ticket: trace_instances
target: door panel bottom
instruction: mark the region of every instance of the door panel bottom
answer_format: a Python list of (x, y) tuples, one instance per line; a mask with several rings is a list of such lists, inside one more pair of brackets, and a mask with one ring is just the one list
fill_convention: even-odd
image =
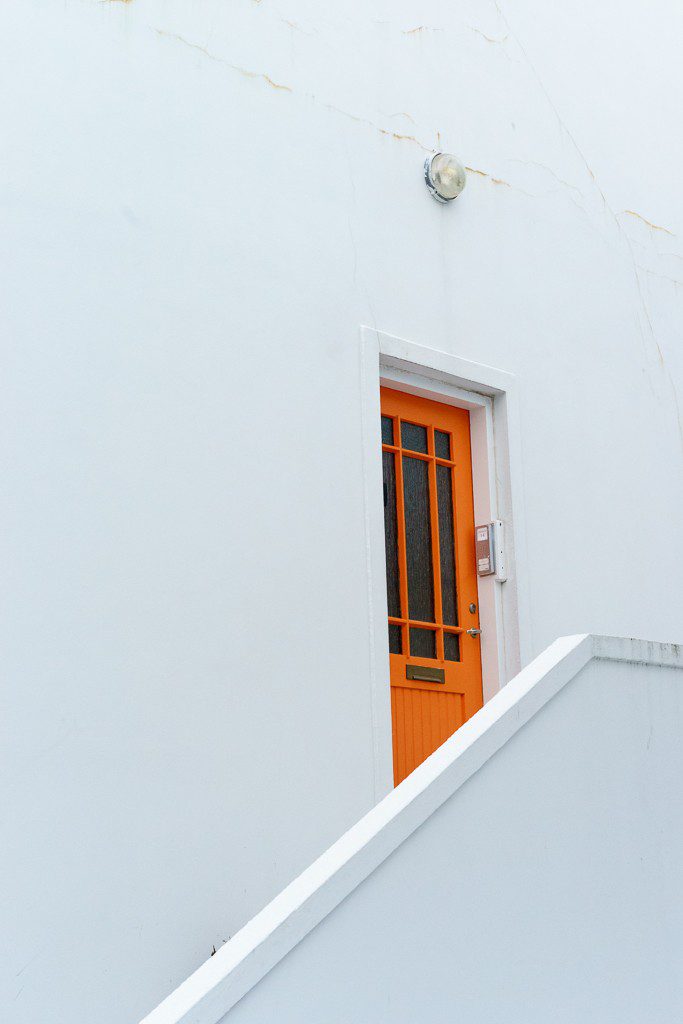
[(399, 686), (391, 686), (393, 734), (394, 781), (396, 786), (456, 731), (465, 722), (464, 695), (460, 693), (420, 690)]

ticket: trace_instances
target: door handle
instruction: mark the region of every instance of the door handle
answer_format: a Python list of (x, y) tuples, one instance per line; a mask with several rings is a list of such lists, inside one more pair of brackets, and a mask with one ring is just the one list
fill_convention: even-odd
[(481, 636), (480, 635), (482, 631), (478, 628), (471, 628), (466, 630), (467, 635), (468, 635), (475, 637)]

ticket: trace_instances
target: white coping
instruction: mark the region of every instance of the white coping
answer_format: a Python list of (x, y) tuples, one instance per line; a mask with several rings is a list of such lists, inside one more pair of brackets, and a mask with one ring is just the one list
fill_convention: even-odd
[(418, 768), (337, 841), (146, 1017), (140, 1024), (215, 1024), (270, 970), (552, 698), (593, 658), (683, 669), (683, 646), (633, 639), (584, 634), (560, 638), (538, 656)]

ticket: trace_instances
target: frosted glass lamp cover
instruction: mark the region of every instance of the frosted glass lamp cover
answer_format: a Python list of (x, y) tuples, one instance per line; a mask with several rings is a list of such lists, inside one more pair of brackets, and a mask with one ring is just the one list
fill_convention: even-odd
[(454, 155), (440, 152), (427, 157), (424, 167), (425, 179), (428, 189), (435, 199), (443, 203), (448, 202), (458, 197), (466, 185), (466, 170)]

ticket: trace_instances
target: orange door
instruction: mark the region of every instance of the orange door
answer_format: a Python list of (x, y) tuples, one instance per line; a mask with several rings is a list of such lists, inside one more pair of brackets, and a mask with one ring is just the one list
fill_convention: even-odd
[(385, 528), (394, 772), (395, 785), (399, 783), (483, 705), (480, 640), (465, 631), (479, 626), (475, 552), (469, 412), (387, 388), (381, 388)]

